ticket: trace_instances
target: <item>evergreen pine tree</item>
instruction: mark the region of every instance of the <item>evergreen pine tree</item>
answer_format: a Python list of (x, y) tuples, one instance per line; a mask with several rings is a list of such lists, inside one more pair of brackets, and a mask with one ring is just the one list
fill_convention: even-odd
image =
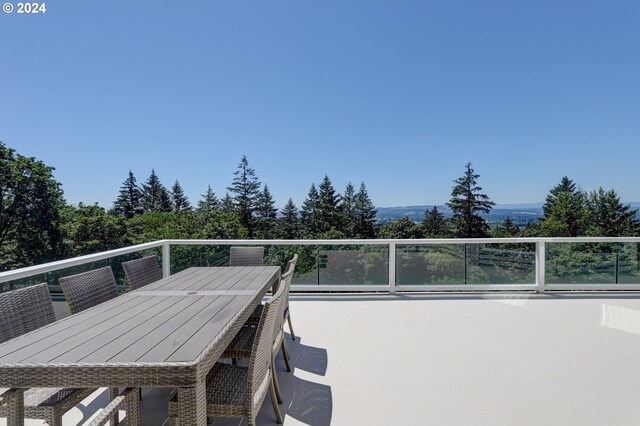
[(256, 216), (257, 227), (260, 232), (260, 237), (266, 239), (270, 239), (275, 237), (276, 227), (277, 208), (275, 208), (275, 203), (266, 184), (265, 184), (263, 189), (260, 193), (256, 203), (256, 208), (255, 212)]
[(398, 220), (384, 225), (380, 230), (381, 237), (391, 239), (416, 239), (423, 238), (423, 231), (421, 225), (414, 222), (406, 216)]
[(281, 210), (282, 215), (278, 222), (279, 222), (279, 235), (285, 239), (296, 239), (300, 237), (300, 223), (298, 210), (290, 197), (282, 212)]
[(157, 211), (162, 212), (170, 212), (174, 211), (174, 208), (170, 192), (162, 185), (160, 192), (158, 202), (158, 206)]
[(577, 197), (581, 195), (581, 191), (576, 185), (573, 181), (566, 176), (563, 176), (560, 183), (551, 189), (545, 200), (545, 204), (543, 206), (543, 213), (545, 218), (549, 217), (551, 213), (552, 208), (557, 204), (558, 200), (558, 196), (563, 193), (569, 193), (573, 197)]
[(357, 196), (356, 198), (355, 188), (351, 182), (349, 182), (346, 187), (344, 193), (341, 198), (340, 209), (342, 216), (342, 232), (349, 238), (354, 238), (356, 234), (355, 230), (358, 222), (358, 215), (356, 209), (356, 204)]
[(332, 229), (340, 230), (340, 213), (339, 206), (340, 198), (337, 194), (328, 176), (325, 174), (323, 181), (319, 186), (320, 223), (320, 232), (326, 232)]
[(320, 201), (318, 192), (314, 183), (312, 183), (306, 200), (303, 202), (301, 212), (301, 225), (307, 237), (313, 237), (322, 231), (321, 227), (320, 206)]
[(228, 192), (227, 191), (224, 198), (220, 201), (221, 206), (221, 210), (223, 213), (232, 214), (236, 215), (236, 209), (232, 198)]
[(589, 196), (588, 202), (590, 215), (589, 218), (589, 225), (587, 233), (591, 236), (613, 237), (636, 236), (640, 228), (640, 222), (636, 217), (638, 213), (638, 209), (631, 209), (630, 205), (623, 205), (615, 190), (604, 191), (601, 187), (597, 191), (593, 191)]
[(520, 228), (514, 224), (510, 217), (506, 217), (500, 225), (493, 230), (492, 235), (495, 238), (510, 238), (519, 237), (521, 233)]
[(444, 214), (439, 211), (435, 205), (430, 210), (426, 210), (422, 224), (425, 239), (426, 238), (446, 238), (450, 236), (450, 231), (447, 220), (445, 219)]
[(178, 212), (187, 211), (191, 211), (191, 205), (188, 199), (184, 194), (184, 192), (177, 178), (172, 188), (171, 194), (172, 198), (174, 211)]
[(540, 229), (543, 236), (552, 237), (577, 237), (585, 234), (588, 223), (588, 219), (589, 213), (586, 194), (579, 188), (575, 184), (572, 180), (564, 176), (559, 184), (552, 188), (543, 207), (544, 217), (541, 223)]
[(144, 210), (142, 203), (142, 192), (136, 183), (136, 179), (132, 171), (130, 169), (128, 176), (121, 186), (118, 198), (114, 203), (114, 209), (117, 214), (120, 214), (127, 218), (131, 218), (136, 215), (142, 214)]
[(486, 194), (481, 193), (482, 188), (477, 185), (478, 174), (474, 174), (470, 161), (466, 166), (466, 170), (463, 176), (454, 181), (455, 185), (452, 190), (452, 197), (447, 205), (452, 211), (452, 215), (451, 222), (453, 223), (455, 235), (460, 238), (483, 238), (489, 236), (489, 227), (484, 219), (478, 214), (483, 213), (489, 213), (494, 204)]
[(355, 228), (355, 234), (356, 238), (360, 238), (369, 239), (376, 238), (377, 230), (377, 210), (370, 199), (364, 182), (362, 182), (359, 190), (355, 197), (355, 210), (357, 218), (357, 222)]
[(156, 211), (171, 211), (172, 209), (170, 197), (167, 190), (162, 184), (154, 169), (153, 168), (151, 174), (142, 187), (142, 197), (144, 210), (145, 212)]
[(206, 193), (201, 195), (203, 199), (198, 201), (197, 210), (196, 208), (197, 213), (203, 215), (212, 214), (220, 210), (220, 202), (216, 196), (210, 185), (208, 185)]
[(247, 230), (249, 234), (249, 238), (253, 238), (255, 229), (253, 215), (256, 209), (256, 205), (260, 190), (260, 184), (253, 168), (249, 167), (246, 155), (243, 155), (237, 169), (234, 173), (235, 177), (232, 182), (231, 186), (227, 188), (233, 195), (233, 199), (240, 222)]

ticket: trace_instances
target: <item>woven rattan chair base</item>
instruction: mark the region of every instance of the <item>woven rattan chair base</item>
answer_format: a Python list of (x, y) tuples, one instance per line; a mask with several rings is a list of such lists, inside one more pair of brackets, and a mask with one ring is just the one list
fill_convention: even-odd
[(114, 397), (110, 402), (87, 426), (103, 426), (110, 424), (110, 420), (116, 415), (119, 409), (126, 409), (126, 421), (128, 426), (138, 426), (141, 424), (140, 411), (140, 401), (139, 397), (140, 388), (126, 388), (122, 393)]
[[(95, 389), (55, 388), (29, 388), (24, 393), (24, 418), (33, 419), (42, 419), (51, 426), (62, 426), (62, 415), (91, 394)], [(8, 417), (11, 404), (6, 404), (0, 407), (0, 417)]]
[[(254, 425), (257, 412), (254, 412), (247, 408), (251, 406), (251, 402), (247, 400), (247, 388), (249, 367), (220, 363), (216, 363), (207, 376), (206, 394), (207, 408), (207, 416), (210, 417), (218, 416), (223, 417), (247, 417), (249, 425)], [(170, 399), (168, 407), (170, 426), (184, 425), (179, 421), (178, 404), (178, 395), (176, 394)]]

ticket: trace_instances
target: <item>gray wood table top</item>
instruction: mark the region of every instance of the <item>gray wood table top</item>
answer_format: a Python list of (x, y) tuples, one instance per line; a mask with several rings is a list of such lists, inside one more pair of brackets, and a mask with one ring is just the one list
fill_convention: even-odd
[[(34, 331), (0, 345), (0, 387), (79, 386), (187, 386), (202, 378), (217, 359), (266, 292), (280, 277), (280, 268), (272, 266), (255, 267), (231, 267), (191, 268)], [(181, 370), (173, 376), (166, 369)], [(51, 374), (52, 368), (59, 374)], [(85, 374), (78, 374), (79, 370), (84, 370)]]

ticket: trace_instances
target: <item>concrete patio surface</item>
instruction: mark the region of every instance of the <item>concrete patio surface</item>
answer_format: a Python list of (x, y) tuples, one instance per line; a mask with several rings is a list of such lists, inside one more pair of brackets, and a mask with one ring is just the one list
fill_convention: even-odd
[[(640, 300), (640, 294), (591, 293), (587, 294), (393, 295), (292, 295), (291, 310), (295, 333), (299, 338), (294, 342), (287, 336), (295, 370), (288, 374), (279, 355), (277, 362), (278, 373), (285, 400), (281, 408), (286, 425), (640, 425)], [(162, 425), (166, 420), (166, 402), (170, 395), (168, 390), (144, 389), (143, 415), (144, 425)], [(64, 425), (82, 424), (106, 399), (106, 392), (98, 392), (64, 417)], [(258, 424), (275, 425), (275, 417), (268, 399), (258, 417)], [(215, 418), (215, 425), (246, 425), (246, 420)], [(37, 421), (27, 421), (28, 425), (44, 424)]]

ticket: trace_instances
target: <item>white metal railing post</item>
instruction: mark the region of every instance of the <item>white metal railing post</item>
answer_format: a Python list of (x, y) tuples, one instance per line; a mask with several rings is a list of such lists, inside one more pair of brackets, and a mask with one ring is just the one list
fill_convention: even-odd
[(163, 277), (166, 277), (170, 276), (170, 264), (171, 266), (170, 257), (170, 243), (168, 242), (164, 242), (162, 246), (162, 265)]
[(536, 243), (536, 282), (536, 291), (539, 293), (545, 293), (545, 275), (546, 271), (545, 262), (545, 254), (546, 256), (545, 247), (545, 241), (539, 240)]
[(393, 295), (396, 291), (396, 246), (395, 242), (389, 242), (389, 259), (388, 263), (389, 267), (389, 293)]

